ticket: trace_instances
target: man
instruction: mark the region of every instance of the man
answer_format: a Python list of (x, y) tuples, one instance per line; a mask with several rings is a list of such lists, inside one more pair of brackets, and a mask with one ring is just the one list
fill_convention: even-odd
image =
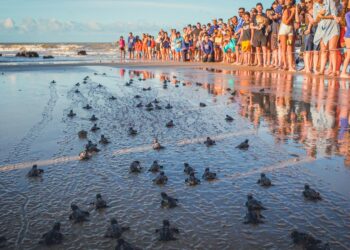
[(198, 37), (202, 30), (201, 28), (201, 24), (199, 22), (195, 25), (197, 26), (193, 29), (192, 34), (193, 35), (197, 37)]
[(235, 25), (234, 33), (234, 37), (236, 41), (236, 45), (235, 49), (236, 55), (236, 60), (234, 64), (240, 64), (241, 60), (244, 57), (240, 56), (239, 46), (238, 42), (240, 37), (241, 31), (241, 29), (244, 23), (245, 22), (243, 17), (245, 12), (245, 8), (241, 7), (240, 7), (238, 11), (238, 21), (236, 27)]
[(213, 25), (211, 25), (209, 29), (208, 34), (210, 37), (219, 27), (219, 25), (217, 23), (217, 19), (213, 19), (212, 21)]
[(209, 40), (209, 36), (207, 35), (205, 35), (204, 42), (203, 40), (201, 48), (203, 53), (202, 58), (203, 56), (203, 62), (213, 62), (214, 58), (214, 51), (213, 42)]
[(129, 33), (128, 41), (128, 45), (129, 59), (134, 59), (134, 53), (135, 39), (132, 32)]

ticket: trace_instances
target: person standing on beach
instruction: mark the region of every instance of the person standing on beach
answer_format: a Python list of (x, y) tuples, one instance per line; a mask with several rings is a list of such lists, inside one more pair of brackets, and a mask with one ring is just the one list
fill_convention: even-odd
[[(296, 10), (293, 4), (293, 0), (286, 0), (282, 16), (282, 20), (280, 25), (279, 34), (279, 38), (281, 46), (281, 56), (282, 66), (284, 70), (288, 70), (292, 72), (296, 72), (295, 71), (293, 64), (293, 58), (292, 54), (294, 42), (294, 31), (293, 22), (294, 24)], [(287, 58), (287, 50), (288, 52), (288, 61)]]
[(175, 61), (179, 61), (181, 60), (181, 56), (182, 46), (183, 39), (180, 33), (181, 32), (176, 32), (176, 38), (174, 39), (175, 47)]
[(243, 63), (245, 66), (249, 66), (251, 62), (251, 38), (250, 19), (250, 13), (248, 12), (247, 11), (244, 15), (244, 19), (245, 21), (242, 27), (240, 36), (240, 40), (241, 48), (243, 55)]
[(346, 48), (346, 58), (345, 58), (342, 70), (340, 77), (345, 78), (349, 78), (347, 71), (350, 60), (350, 1), (348, 1), (347, 5), (344, 5), (343, 8), (343, 13), (345, 13), (345, 16), (341, 18), (343, 18), (344, 19), (346, 26), (346, 32), (344, 36)]
[(129, 34), (128, 41), (128, 47), (129, 57), (130, 61), (132, 59), (134, 59), (134, 53), (135, 47), (134, 49), (135, 43), (135, 39), (133, 35), (134, 34), (130, 32)]
[(120, 54), (120, 58), (121, 60), (125, 60), (126, 53), (125, 50), (125, 41), (122, 35), (119, 40), (119, 46)]

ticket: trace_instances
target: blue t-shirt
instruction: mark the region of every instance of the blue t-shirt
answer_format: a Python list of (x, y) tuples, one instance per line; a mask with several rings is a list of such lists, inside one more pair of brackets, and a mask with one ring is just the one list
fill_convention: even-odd
[(133, 37), (128, 37), (128, 48), (133, 48), (135, 44), (135, 38)]
[(212, 25), (209, 30), (208, 33), (208, 35), (212, 35), (214, 32), (214, 31), (218, 29), (220, 27), (217, 25)]

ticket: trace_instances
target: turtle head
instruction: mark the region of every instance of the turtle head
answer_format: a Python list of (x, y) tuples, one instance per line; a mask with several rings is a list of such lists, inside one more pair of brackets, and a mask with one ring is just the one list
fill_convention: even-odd
[(266, 176), (265, 173), (261, 173), (261, 177), (265, 177)]
[(253, 198), (253, 194), (249, 193), (247, 196), (248, 200), (254, 199)]
[(71, 204), (71, 209), (74, 211), (78, 209), (78, 206), (74, 204)]
[(246, 138), (245, 143), (248, 143), (250, 141), (247, 139)]
[(96, 199), (101, 199), (102, 198), (101, 194), (96, 194)]
[(170, 222), (167, 220), (163, 220), (163, 226), (168, 226), (169, 227), (170, 226)]
[(60, 226), (61, 226), (60, 222), (56, 222), (53, 227), (53, 230), (58, 231), (60, 230)]
[(37, 169), (37, 165), (36, 164), (32, 166), (32, 169), (36, 170)]
[(112, 218), (110, 222), (112, 223), (110, 224), (117, 224), (118, 223), (116, 219), (114, 218)]
[(305, 190), (311, 189), (310, 188), (309, 184), (305, 184), (304, 187)]
[(163, 198), (167, 198), (168, 196), (165, 192), (161, 192), (161, 197)]
[(209, 172), (209, 168), (205, 168), (205, 172)]
[(184, 163), (184, 167), (189, 167), (189, 164), (188, 163)]

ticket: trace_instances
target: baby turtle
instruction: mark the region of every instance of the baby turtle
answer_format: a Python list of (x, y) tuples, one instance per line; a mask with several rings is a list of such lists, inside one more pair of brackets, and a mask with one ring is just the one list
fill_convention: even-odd
[(162, 228), (156, 230), (156, 233), (159, 233), (159, 241), (167, 241), (178, 240), (174, 237), (174, 233), (179, 233), (179, 231), (178, 229), (174, 227), (170, 227), (170, 222), (167, 220), (163, 220), (163, 224)]
[(180, 86), (177, 84), (175, 84), (175, 87), (178, 88)]
[(163, 166), (159, 165), (157, 160), (155, 160), (151, 166), (148, 171), (155, 173), (160, 171), (160, 169), (163, 169)]
[(189, 175), (193, 172), (194, 173), (195, 172), (194, 168), (191, 167), (188, 163), (184, 163), (184, 172), (188, 175)]
[(126, 81), (125, 86), (131, 86), (132, 82), (127, 82)]
[(102, 88), (104, 86), (102, 84), (98, 84), (97, 86), (98, 88)]
[(166, 127), (169, 128), (170, 128), (174, 127), (174, 123), (173, 120), (170, 120), (170, 121), (166, 123)]
[(102, 134), (99, 142), (101, 144), (107, 144), (111, 142), (103, 135)]
[(161, 102), (155, 98), (153, 102), (153, 103), (158, 104)]
[(67, 116), (71, 118), (77, 115), (75, 114), (77, 113), (72, 112), (74, 111), (72, 110), (71, 109)]
[(165, 109), (172, 109), (173, 107), (168, 103), (165, 107)]
[(330, 248), (329, 243), (323, 244), (321, 240), (316, 239), (316, 238), (309, 234), (304, 232), (300, 232), (296, 230), (293, 230), (291, 233), (291, 237), (293, 241), (293, 243), (297, 245), (300, 245), (304, 248), (302, 249), (319, 250), (329, 250)]
[(204, 103), (200, 102), (199, 106), (201, 107), (205, 107), (208, 106)]
[(196, 82), (196, 86), (202, 86), (203, 84), (199, 82)]
[(154, 183), (158, 185), (165, 185), (167, 183), (168, 179), (168, 178), (162, 170), (157, 177), (153, 180), (153, 184)]
[(92, 108), (88, 103), (87, 105), (83, 107), (83, 109), (87, 109), (88, 110), (92, 109)]
[(79, 85), (80, 87), (80, 83), (78, 82), (74, 85), (78, 87)]
[(164, 192), (162, 192), (161, 195), (162, 198), (161, 205), (162, 208), (173, 208), (177, 206), (178, 199), (173, 198), (169, 196)]
[(101, 75), (105, 76), (108, 74), (104, 73)]
[(52, 79), (51, 84), (55, 84), (56, 82), (57, 81), (53, 80)]
[(107, 202), (102, 198), (101, 194), (97, 194), (96, 196), (96, 200), (94, 202), (90, 203), (95, 206), (95, 209), (101, 209), (109, 207), (107, 206)]
[(150, 91), (151, 89), (151, 87), (147, 87), (149, 88), (144, 88), (141, 90), (146, 91)]
[(77, 205), (73, 204), (71, 204), (71, 208), (73, 212), (70, 214), (69, 219), (69, 220), (73, 220), (75, 224), (76, 223), (86, 221), (87, 221), (90, 214), (89, 213), (89, 212), (81, 210)]
[(186, 178), (185, 183), (186, 183), (190, 186), (194, 186), (198, 184), (200, 184), (200, 180), (199, 179), (195, 177), (195, 173), (193, 172), (190, 173), (188, 178)]
[(82, 80), (86, 80), (85, 81), (89, 79), (89, 76), (87, 76)]
[(36, 164), (32, 166), (32, 168), (27, 174), (28, 177), (41, 177), (44, 172), (44, 170), (42, 169), (38, 169)]
[(79, 153), (79, 160), (89, 160), (91, 158), (91, 154), (86, 150), (85, 150)]
[(260, 178), (257, 182), (257, 184), (260, 184), (262, 186), (268, 187), (272, 185), (271, 180), (267, 177), (266, 177), (265, 173), (261, 173)]
[(303, 194), (306, 199), (315, 201), (320, 200), (322, 199), (319, 192), (317, 192), (313, 189), (307, 184), (305, 184)]
[(247, 200), (245, 204), (246, 207), (250, 210), (266, 210), (266, 209), (262, 204), (262, 203), (254, 198), (252, 194), (248, 194), (247, 196)]
[(156, 104), (155, 107), (155, 109), (160, 110), (162, 109), (162, 107)]
[(97, 126), (96, 122), (91, 129), (92, 132), (97, 132), (95, 131), (99, 130), (101, 129)]
[(87, 131), (83, 130), (82, 130), (78, 132), (78, 136), (80, 139), (84, 139), (87, 138)]
[(228, 115), (227, 114), (225, 120), (228, 122), (230, 122), (234, 121), (234, 118)]
[(203, 143), (208, 147), (212, 146), (216, 144), (216, 142), (209, 137), (207, 137), (206, 141)]
[(90, 121), (94, 121), (93, 122), (98, 120), (98, 119), (94, 114), (89, 118)]
[(153, 104), (151, 102), (147, 104), (144, 106), (147, 108), (153, 108)]
[(131, 173), (140, 173), (142, 169), (142, 168), (139, 161), (133, 161), (130, 166), (129, 171)]
[(90, 153), (95, 152), (95, 153), (101, 151), (97, 148), (97, 144), (91, 143), (93, 142), (89, 140), (87, 144), (85, 146), (86, 151)]
[(77, 93), (77, 94), (81, 92), (77, 89), (73, 92), (76, 93)]
[(131, 228), (127, 227), (123, 227), (119, 225), (118, 221), (114, 218), (112, 218), (110, 222), (111, 224), (107, 229), (107, 231), (104, 236), (104, 237), (111, 238), (117, 238), (117, 239), (121, 237), (123, 233), (124, 232), (129, 230)]
[(123, 239), (118, 239), (117, 243), (117, 247), (116, 245), (115, 250), (141, 250), (141, 248), (136, 247), (127, 242)]
[(163, 87), (163, 89), (167, 89), (168, 88), (167, 84), (164, 84)]
[(211, 173), (209, 168), (206, 168), (204, 174), (202, 176), (203, 179), (209, 181), (214, 180), (218, 177), (216, 177), (216, 173), (212, 172)]
[(137, 129), (136, 131), (133, 127), (129, 127), (128, 133), (130, 136), (134, 136), (137, 135), (138, 131), (137, 133)]
[(60, 226), (61, 226), (60, 222), (56, 222), (53, 227), (50, 231), (42, 235), (42, 237), (40, 241), (39, 240), (39, 244), (44, 244), (48, 246), (54, 245), (61, 244), (63, 240), (63, 235), (60, 231)]
[(249, 147), (249, 141), (247, 138), (246, 140), (237, 146), (235, 147), (241, 150), (247, 150)]
[(156, 137), (153, 141), (152, 148), (155, 150), (159, 150), (164, 149), (164, 146), (163, 146), (159, 143), (157, 138)]
[(140, 95), (136, 95), (135, 94), (134, 98), (138, 99), (142, 97)]
[(117, 98), (112, 95), (113, 96), (109, 97), (109, 100), (116, 100)]
[(142, 102), (139, 103), (135, 106), (138, 108), (144, 107), (143, 106)]

